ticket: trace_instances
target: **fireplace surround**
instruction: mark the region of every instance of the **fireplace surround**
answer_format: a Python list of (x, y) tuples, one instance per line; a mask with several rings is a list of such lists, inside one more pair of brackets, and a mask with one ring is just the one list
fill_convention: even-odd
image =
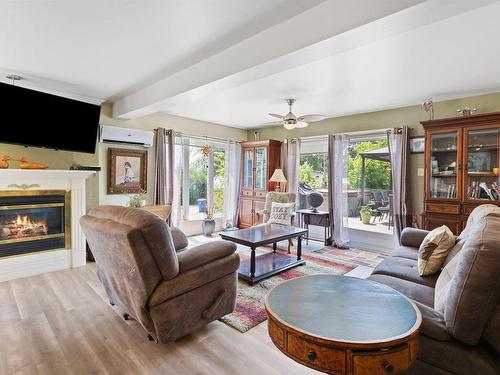
[(23, 191), (16, 190), (14, 191), (0, 191), (0, 257), (13, 256), (59, 249), (69, 249), (71, 245), (71, 192), (63, 190), (45, 190)]
[[(0, 282), (70, 268), (83, 266), (86, 262), (86, 242), (84, 234), (79, 224), (79, 218), (86, 213), (87, 179), (90, 186), (94, 185), (97, 177), (94, 171), (0, 169), (0, 195), (4, 200), (1, 206), (30, 205), (39, 205), (34, 208), (26, 207), (21, 211), (20, 207), (13, 207), (21, 212), (13, 214), (11, 208), (0, 210), (0, 218), (7, 230), (2, 230), (4, 240), (14, 240), (9, 243), (5, 242), (0, 242), (3, 246), (3, 256), (0, 255)], [(25, 201), (27, 197), (34, 198), (38, 202)], [(12, 198), (7, 202), (8, 196), (17, 198), (17, 202)], [(29, 219), (24, 217), (28, 213), (33, 217)], [(60, 235), (64, 228), (64, 238)], [(28, 248), (35, 245), (36, 249)], [(25, 247), (21, 251), (18, 247)], [(61, 223), (64, 218), (64, 227)], [(46, 246), (43, 250), (40, 245)], [(64, 204), (64, 211), (61, 205)]]

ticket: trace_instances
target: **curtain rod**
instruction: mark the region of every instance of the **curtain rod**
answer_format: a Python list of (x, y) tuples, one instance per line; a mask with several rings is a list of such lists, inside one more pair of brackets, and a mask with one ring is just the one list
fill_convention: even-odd
[[(363, 135), (376, 134), (380, 134), (385, 133), (394, 128), (386, 128), (382, 129), (365, 130), (359, 131), (345, 132), (331, 133), (335, 135), (338, 134), (345, 134), (350, 136)], [(301, 137), (298, 139), (304, 140), (308, 140), (323, 139), (328, 138), (329, 133), (324, 135), (320, 135)]]
[[(242, 141), (237, 139), (231, 138), (221, 138), (210, 136), (205, 136), (186, 133), (178, 131), (171, 129), (173, 132), (175, 136), (184, 136), (200, 140), (204, 140), (218, 142), (228, 142), (226, 141), (235, 142), (240, 142)], [(153, 130), (157, 131), (157, 128)]]

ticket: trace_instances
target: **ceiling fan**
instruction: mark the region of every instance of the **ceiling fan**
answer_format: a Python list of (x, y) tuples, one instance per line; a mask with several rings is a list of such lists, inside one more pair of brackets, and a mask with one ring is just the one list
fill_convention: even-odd
[(304, 115), (297, 117), (292, 112), (292, 106), (296, 99), (286, 99), (286, 101), (289, 106), (289, 113), (284, 116), (277, 114), (269, 113), (269, 115), (283, 120), (278, 123), (281, 124), (288, 130), (296, 128), (303, 128), (307, 127), (309, 122), (313, 122), (320, 121), (327, 117), (323, 115), (315, 114)]

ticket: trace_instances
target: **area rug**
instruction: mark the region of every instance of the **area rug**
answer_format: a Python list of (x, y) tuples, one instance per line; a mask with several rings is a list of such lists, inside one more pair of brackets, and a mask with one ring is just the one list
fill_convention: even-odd
[[(256, 326), (267, 319), (267, 317), (264, 306), (264, 299), (269, 290), (284, 281), (304, 276), (318, 274), (323, 274), (342, 275), (352, 270), (356, 266), (324, 259), (318, 259), (305, 255), (306, 265), (296, 267), (264, 280), (252, 286), (242, 280), (238, 280), (238, 291), (236, 305), (234, 312), (221, 318), (221, 321), (243, 333)], [(249, 259), (248, 255), (239, 250), (241, 260)]]
[(384, 254), (379, 252), (367, 251), (354, 248), (346, 249), (340, 249), (328, 246), (321, 249), (313, 251), (310, 255), (317, 255), (322, 258), (333, 259), (339, 262), (346, 263), (374, 268), (383, 260), (388, 256)]
[[(310, 259), (320, 264), (324, 261), (328, 262), (331, 261), (338, 263), (346, 263), (351, 265), (375, 268), (380, 262), (389, 256), (389, 255), (379, 252), (362, 250), (357, 248), (341, 249), (330, 246), (325, 246), (315, 250), (303, 249), (303, 258), (306, 260)], [(287, 248), (279, 242), (278, 249), (282, 252), (286, 252)], [(264, 246), (270, 249), (273, 248), (270, 246)], [(295, 249), (291, 252), (295, 253)]]

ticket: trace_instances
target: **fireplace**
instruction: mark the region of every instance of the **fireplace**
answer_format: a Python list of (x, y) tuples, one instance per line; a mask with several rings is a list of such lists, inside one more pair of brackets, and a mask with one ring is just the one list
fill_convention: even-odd
[(63, 190), (41, 190), (37, 191), (0, 191), (0, 257), (5, 257), (59, 249), (67, 249), (71, 248), (70, 229), (70, 192)]

